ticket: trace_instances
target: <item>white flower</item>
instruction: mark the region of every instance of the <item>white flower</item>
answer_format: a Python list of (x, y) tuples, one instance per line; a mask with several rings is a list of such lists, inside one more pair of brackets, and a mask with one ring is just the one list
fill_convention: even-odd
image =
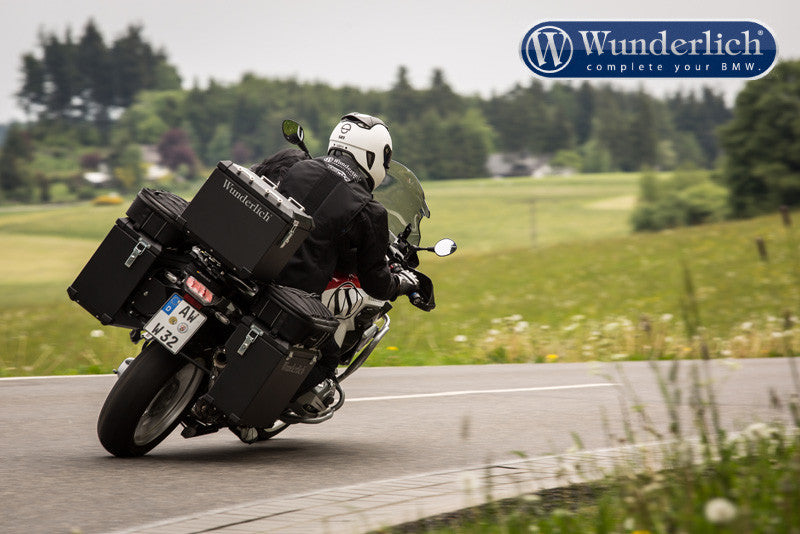
[(89, 335), (93, 338), (98, 338), (103, 337), (105, 336), (105, 332), (103, 330), (95, 329), (97, 330), (92, 330)]
[(522, 315), (518, 314), (514, 314), (506, 318), (508, 321), (513, 322), (517, 322), (522, 320), (523, 319)]
[(501, 333), (499, 330), (495, 329), (490, 329), (487, 333), (488, 335), (493, 336), (499, 335)]
[(740, 327), (743, 330), (748, 331), (752, 329), (753, 327), (753, 322), (748, 321), (741, 324)]
[(666, 322), (668, 322), (672, 320), (673, 319), (673, 315), (669, 313), (666, 313), (661, 316), (661, 321)]
[(722, 524), (727, 523), (735, 519), (737, 512), (735, 505), (725, 498), (718, 497), (712, 499), (707, 502), (704, 508), (704, 513), (707, 520), (714, 524)]
[(773, 426), (763, 423), (754, 423), (747, 427), (743, 432), (745, 437), (751, 440), (755, 440), (766, 439), (774, 437), (778, 434), (778, 430)]
[(456, 342), (462, 343), (467, 341), (467, 336), (463, 335), (457, 335), (452, 339)]
[(528, 328), (529, 327), (529, 323), (525, 321), (519, 321), (514, 325), (513, 330), (514, 332), (519, 333), (525, 332)]

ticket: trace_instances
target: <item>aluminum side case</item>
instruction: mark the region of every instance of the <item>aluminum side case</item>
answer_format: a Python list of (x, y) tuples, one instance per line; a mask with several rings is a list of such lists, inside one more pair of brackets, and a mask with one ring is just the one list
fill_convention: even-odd
[(226, 364), (210, 390), (204, 397), (213, 403), (228, 416), (232, 422), (245, 426), (270, 427), (286, 407), (294, 394), (317, 360), (319, 352), (295, 346), (270, 334), (264, 325), (250, 317), (245, 317), (225, 344)]
[(185, 223), (185, 230), (191, 238), (199, 242), (214, 256), (239, 275), (260, 280), (274, 279), (310, 232), (313, 227), (313, 220), (297, 202), (280, 194), (272, 183), (243, 167), (228, 161), (221, 161), (183, 212), (182, 217)]

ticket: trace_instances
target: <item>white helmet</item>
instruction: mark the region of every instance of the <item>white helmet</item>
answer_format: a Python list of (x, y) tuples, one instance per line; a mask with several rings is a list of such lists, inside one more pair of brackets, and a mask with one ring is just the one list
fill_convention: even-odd
[(392, 141), (388, 129), (383, 121), (375, 117), (359, 113), (351, 113), (344, 116), (332, 131), (329, 142), (328, 153), (334, 150), (341, 150), (347, 152), (353, 156), (358, 164), (372, 179), (374, 188), (381, 184), (384, 179), (391, 160), (392, 152)]

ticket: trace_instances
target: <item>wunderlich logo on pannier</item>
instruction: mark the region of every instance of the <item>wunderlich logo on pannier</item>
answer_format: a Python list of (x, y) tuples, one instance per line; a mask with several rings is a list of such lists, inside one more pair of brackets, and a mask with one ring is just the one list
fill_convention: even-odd
[(777, 45), (774, 35), (765, 25), (753, 20), (725, 21), (549, 21), (538, 23), (525, 34), (520, 49), (523, 62), (534, 73), (545, 78), (757, 78), (766, 74), (774, 65), (777, 55)]

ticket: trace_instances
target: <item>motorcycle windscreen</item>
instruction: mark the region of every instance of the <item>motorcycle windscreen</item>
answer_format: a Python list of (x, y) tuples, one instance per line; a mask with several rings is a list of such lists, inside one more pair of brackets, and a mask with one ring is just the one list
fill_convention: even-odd
[(411, 244), (419, 246), (420, 241), (420, 223), (423, 217), (430, 217), (430, 212), (425, 200), (424, 192), (418, 179), (407, 167), (396, 161), (392, 161), (386, 177), (382, 183), (374, 190), (374, 197), (387, 209), (389, 229), (394, 238), (404, 231), (407, 226), (411, 224), (411, 232), (406, 240)]

